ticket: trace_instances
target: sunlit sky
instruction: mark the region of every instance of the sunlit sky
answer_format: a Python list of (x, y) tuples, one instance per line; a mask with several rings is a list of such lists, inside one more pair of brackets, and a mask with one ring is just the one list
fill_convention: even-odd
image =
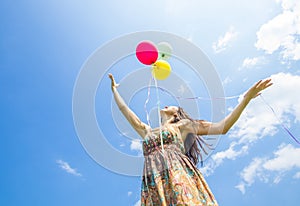
[[(259, 79), (272, 78), (274, 85), (263, 92), (264, 99), (275, 111), (277, 118), (262, 98), (258, 97), (251, 102), (239, 120), (229, 133), (221, 137), (217, 147), (204, 163), (204, 167), (200, 168), (216, 198), (220, 206), (287, 205), (297, 205), (300, 200), (300, 151), (299, 146), (280, 125), (285, 125), (296, 137), (300, 139), (300, 97), (297, 93), (300, 86), (300, 2), (296, 0), (264, 0), (242, 1), (226, 0), (222, 1), (168, 0), (97, 1), (93, 0), (81, 1), (72, 0), (51, 1), (21, 0), (16, 2), (3, 0), (0, 4), (1, 37), (0, 52), (1, 130), (1, 191), (0, 205), (127, 205), (132, 206), (139, 205), (141, 178), (122, 175), (104, 168), (91, 157), (80, 142), (73, 122), (72, 101), (75, 82), (84, 63), (94, 52), (108, 42), (127, 34), (142, 31), (159, 31), (171, 33), (186, 39), (200, 48), (212, 62), (222, 82), (226, 96), (240, 95), (240, 98), (226, 100), (227, 114), (237, 105), (245, 91)], [(110, 119), (101, 119), (102, 100), (111, 101), (110, 83), (108, 79), (104, 79), (98, 89), (95, 98), (98, 105), (95, 107), (100, 128), (105, 121), (106, 137), (113, 146), (125, 153), (132, 155), (141, 155), (140, 143), (129, 139), (118, 133), (115, 123)], [(115, 68), (106, 68), (120, 80), (129, 72), (141, 67), (137, 60), (129, 59), (118, 62), (118, 66), (125, 65), (121, 73)], [(199, 102), (201, 118), (210, 119), (208, 103)], [(130, 107), (143, 112), (144, 101), (140, 102), (136, 99), (130, 103)], [(172, 67), (181, 65), (174, 63)], [(199, 82), (202, 88), (204, 82)]]

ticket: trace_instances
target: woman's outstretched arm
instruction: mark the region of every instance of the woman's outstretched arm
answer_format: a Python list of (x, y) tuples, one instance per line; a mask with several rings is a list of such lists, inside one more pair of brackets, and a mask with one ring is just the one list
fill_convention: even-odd
[(150, 127), (141, 121), (137, 116), (127, 105), (122, 98), (117, 90), (117, 85), (112, 74), (109, 74), (109, 78), (111, 79), (111, 88), (114, 95), (114, 98), (119, 108), (128, 121), (141, 137), (144, 138), (150, 129)]
[(199, 135), (207, 135), (226, 134), (229, 130), (235, 123), (238, 119), (243, 111), (251, 100), (256, 97), (259, 96), (261, 91), (267, 88), (272, 85), (271, 80), (272, 79), (268, 79), (266, 80), (261, 80), (259, 81), (250, 88), (245, 94), (243, 99), (234, 109), (231, 113), (222, 120), (220, 122), (214, 123), (203, 121), (196, 121), (191, 123), (190, 127), (193, 131)]

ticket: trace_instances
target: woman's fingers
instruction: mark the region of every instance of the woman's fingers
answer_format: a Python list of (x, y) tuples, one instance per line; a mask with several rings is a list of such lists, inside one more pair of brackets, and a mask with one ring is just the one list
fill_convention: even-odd
[(110, 79), (113, 81), (114, 81), (114, 78), (112, 74), (110, 73), (108, 74)]
[(111, 84), (112, 90), (115, 86), (115, 81), (113, 76), (110, 72), (108, 75), (111, 80)]
[(271, 79), (268, 79), (266, 82), (265, 88), (267, 88), (271, 86), (272, 85), (274, 84), (271, 82)]
[(116, 87), (115, 88), (119, 86), (119, 84), (116, 84), (115, 80), (112, 74), (110, 73), (108, 74), (110, 79), (111, 79), (111, 84), (112, 88)]
[(265, 81), (261, 82), (260, 89), (261, 90), (265, 89), (272, 85), (273, 83), (272, 84), (271, 79), (266, 79), (268, 80), (263, 80)]
[(271, 79), (266, 79), (268, 80), (262, 80), (258, 81), (255, 85), (255, 89), (256, 88), (260, 90), (264, 89), (272, 85), (274, 83), (271, 83)]
[(115, 84), (115, 80), (112, 74), (109, 74), (109, 78), (110, 78), (113, 84)]
[(255, 88), (259, 87), (259, 86), (263, 80), (259, 80), (254, 86)]
[(263, 90), (269, 87), (273, 84), (271, 81), (271, 79), (267, 79), (265, 80), (261, 80), (256, 83), (255, 83), (253, 87), (248, 90), (250, 91), (248, 91), (246, 96), (251, 97), (249, 98), (254, 98), (260, 95), (262, 90)]

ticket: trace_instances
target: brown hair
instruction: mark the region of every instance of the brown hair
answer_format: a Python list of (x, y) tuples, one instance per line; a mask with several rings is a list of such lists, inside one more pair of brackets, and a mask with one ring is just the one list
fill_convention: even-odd
[[(203, 166), (203, 151), (207, 156), (208, 152), (206, 150), (206, 148), (213, 150), (212, 145), (208, 144), (203, 138), (202, 136), (194, 134), (195, 133), (189, 133), (184, 142), (185, 154), (196, 166), (199, 162), (199, 157), (201, 161), (201, 166)], [(177, 115), (174, 116), (174, 123), (179, 121), (182, 119), (188, 119), (195, 122), (195, 121), (200, 123), (204, 120), (195, 120), (190, 117), (181, 107), (178, 107)]]

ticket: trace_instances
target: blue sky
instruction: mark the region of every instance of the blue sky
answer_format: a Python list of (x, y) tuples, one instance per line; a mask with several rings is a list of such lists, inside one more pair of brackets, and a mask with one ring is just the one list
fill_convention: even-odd
[[(274, 85), (263, 93), (264, 98), (275, 109), (278, 118), (299, 138), (300, 98), (296, 93), (300, 85), (300, 38), (300, 3), (295, 0), (258, 0), (237, 2), (233, 0), (217, 1), (176, 0), (152, 1), (72, 1), (68, 0), (52, 1), (21, 0), (17, 2), (9, 1), (1, 1), (0, 85), (1, 95), (1, 127), (2, 133), (1, 144), (1, 205), (138, 205), (140, 191), (140, 178), (122, 175), (104, 168), (91, 158), (80, 143), (73, 123), (72, 106), (72, 99), (74, 84), (83, 64), (93, 52), (107, 42), (126, 34), (141, 31), (151, 30), (169, 32), (187, 39), (202, 49), (214, 65), (221, 79), (227, 96), (240, 95), (248, 89), (256, 80), (272, 77)], [(256, 98), (250, 105), (232, 130), (226, 135), (222, 137), (216, 149), (201, 169), (221, 206), (250, 205), (296, 205), (300, 200), (298, 193), (300, 186), (300, 148), (281, 127), (274, 115), (261, 98)], [(140, 145), (119, 134), (110, 114), (106, 114), (108, 119), (105, 127), (111, 144), (126, 154), (140, 155)], [(97, 92), (96, 100), (100, 104), (102, 100), (111, 101), (110, 91), (108, 80), (104, 79)], [(131, 65), (118, 74), (115, 68), (111, 69), (118, 79), (124, 78), (125, 73), (142, 67), (129, 59), (123, 63)], [(201, 102), (200, 112), (203, 118), (209, 119), (209, 104)], [(236, 105), (239, 99), (226, 101), (228, 112)], [(143, 108), (144, 103), (133, 100), (130, 106)], [(101, 125), (101, 107), (97, 105), (96, 111)]]

